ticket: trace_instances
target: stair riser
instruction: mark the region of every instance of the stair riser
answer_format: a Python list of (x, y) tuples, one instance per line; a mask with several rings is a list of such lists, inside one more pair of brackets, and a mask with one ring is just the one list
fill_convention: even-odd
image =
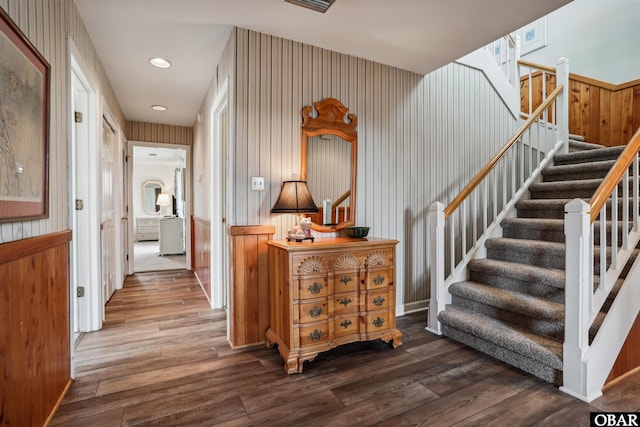
[(548, 268), (565, 269), (565, 252), (553, 250), (547, 251), (525, 251), (515, 248), (505, 247), (507, 248), (487, 248), (487, 255), (488, 258), (525, 264)]
[(465, 298), (456, 295), (452, 295), (452, 304), (456, 306), (470, 310), (501, 321), (508, 324), (527, 328), (530, 331), (540, 335), (556, 339), (564, 339), (564, 328), (562, 322), (542, 319), (536, 319), (515, 313)]
[(507, 363), (546, 381), (558, 385), (562, 385), (562, 371), (550, 367), (516, 353), (492, 343), (489, 343), (455, 328), (442, 324), (442, 333), (454, 340), (469, 346), (481, 352)]
[(559, 303), (564, 303), (564, 288), (559, 288), (552, 286), (548, 286), (542, 283), (535, 283), (494, 274), (469, 270), (469, 280), (488, 284), (498, 288), (522, 293)]
[[(517, 216), (520, 218), (529, 218), (552, 219), (564, 219), (564, 207), (557, 207), (557, 205), (550, 205), (552, 206), (520, 207), (517, 208)], [(622, 220), (623, 215), (623, 211), (621, 207), (621, 201), (618, 205), (618, 220)], [(611, 219), (611, 210), (609, 205), (606, 210), (606, 215), (608, 220)], [(633, 214), (633, 207), (629, 205), (629, 218), (631, 218)]]
[(607, 175), (608, 170), (599, 170), (588, 170), (573, 172), (553, 174), (545, 174), (543, 170), (543, 181), (546, 182), (571, 181), (575, 180), (598, 179), (602, 179)]
[[(546, 241), (547, 242), (551, 242), (564, 243), (566, 239), (564, 232), (564, 230), (552, 229), (529, 229), (522, 227), (503, 226), (503, 236), (509, 238)], [(595, 229), (594, 240), (596, 245), (600, 245), (600, 234), (599, 229)], [(622, 238), (622, 230), (618, 234), (619, 242)], [(610, 226), (607, 235), (607, 239), (611, 239), (610, 232)]]
[[(610, 153), (611, 154), (602, 155), (600, 151), (596, 152), (586, 153), (583, 152), (579, 155), (564, 157), (566, 156), (556, 156), (554, 159), (554, 165), (558, 166), (561, 165), (565, 165), (582, 164), (595, 162), (600, 161), (604, 161), (611, 160), (615, 161), (619, 156), (619, 152), (617, 151)], [(619, 150), (620, 152), (623, 150)]]

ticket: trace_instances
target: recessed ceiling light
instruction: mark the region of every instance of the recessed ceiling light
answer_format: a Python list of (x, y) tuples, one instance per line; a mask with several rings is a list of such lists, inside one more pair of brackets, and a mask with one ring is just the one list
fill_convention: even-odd
[(151, 108), (157, 111), (166, 111), (167, 109), (168, 108), (162, 105), (152, 105)]
[(158, 68), (169, 68), (171, 65), (171, 63), (165, 59), (163, 58), (157, 57), (149, 60), (150, 63), (154, 66)]

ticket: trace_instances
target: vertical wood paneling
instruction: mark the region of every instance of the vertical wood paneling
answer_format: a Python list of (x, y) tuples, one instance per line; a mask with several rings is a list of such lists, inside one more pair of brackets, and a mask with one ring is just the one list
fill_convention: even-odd
[(232, 348), (254, 345), (264, 342), (266, 331), (269, 326), (269, 289), (268, 274), (269, 266), (267, 241), (270, 240), (275, 231), (275, 226), (230, 226), (226, 229), (230, 237), (230, 263), (232, 267), (229, 286), (230, 297), (229, 310), (230, 321), (229, 340)]
[[(300, 111), (303, 106), (328, 97), (339, 98), (358, 118), (359, 147), (356, 207), (358, 224), (372, 226), (371, 235), (402, 240), (397, 252), (399, 269), (397, 273), (399, 304), (427, 300), (429, 285), (426, 246), (426, 213), (429, 204), (436, 200), (447, 203), (475, 172), (507, 141), (513, 130), (515, 120), (509, 117), (508, 111), (480, 72), (457, 64), (451, 64), (426, 76), (419, 75), (346, 55), (237, 28), (234, 32), (235, 69), (223, 71), (236, 80), (233, 88), (234, 134), (235, 150), (232, 155), (233, 214), (229, 218), (230, 224), (276, 224), (276, 238), (282, 238), (295, 220), (291, 215), (270, 215), (270, 209), (278, 195), (282, 181), (300, 172)], [(248, 181), (250, 176), (266, 176), (266, 192), (251, 192)]]
[(128, 139), (134, 141), (151, 142), (168, 144), (193, 145), (193, 127), (188, 127), (155, 123), (131, 121), (127, 122), (126, 133)]
[[(569, 118), (569, 133), (583, 136), (587, 141), (607, 146), (626, 145), (634, 133), (640, 126), (640, 81), (634, 81), (619, 85), (613, 85), (571, 73), (570, 77)], [(542, 87), (541, 75), (537, 74), (532, 80), (533, 102), (533, 108), (540, 104)], [(528, 107), (529, 98), (527, 81), (524, 76), (521, 81), (521, 104), (522, 108)], [(550, 80), (547, 85), (547, 93), (555, 88), (555, 81)]]
[(623, 346), (609, 375), (607, 382), (619, 377), (639, 367), (640, 367), (640, 351), (638, 351), (640, 340), (640, 313), (631, 328)]
[(69, 301), (69, 244), (71, 232), (65, 231), (52, 234), (0, 244), (0, 276), (2, 280), (0, 287), (0, 349), (3, 373), (0, 377), (0, 425), (43, 425), (51, 413), (70, 380)]
[(191, 233), (191, 254), (192, 258), (191, 263), (193, 271), (209, 301), (211, 302), (211, 273), (210, 269), (211, 265), (211, 223), (208, 219), (196, 216), (192, 216)]

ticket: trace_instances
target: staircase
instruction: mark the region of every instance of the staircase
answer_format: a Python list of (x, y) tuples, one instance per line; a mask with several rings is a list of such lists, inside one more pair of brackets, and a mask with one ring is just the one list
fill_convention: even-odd
[[(471, 260), (467, 267), (469, 279), (449, 285), (451, 301), (438, 316), (443, 334), (556, 385), (561, 385), (563, 365), (565, 260), (564, 205), (574, 198), (589, 199), (625, 147), (605, 148), (576, 139), (570, 142), (570, 153), (555, 155), (553, 165), (542, 170), (543, 181), (530, 186), (530, 198), (516, 203), (517, 217), (504, 219), (501, 224), (503, 237), (488, 239), (485, 243), (487, 258)], [(589, 331), (592, 339), (606, 313), (601, 312)], [(595, 275), (599, 272), (598, 255), (594, 261)], [(600, 223), (595, 222), (596, 246)], [(602, 310), (606, 311), (611, 304), (609, 300)], [(618, 284), (609, 299), (614, 299)]]

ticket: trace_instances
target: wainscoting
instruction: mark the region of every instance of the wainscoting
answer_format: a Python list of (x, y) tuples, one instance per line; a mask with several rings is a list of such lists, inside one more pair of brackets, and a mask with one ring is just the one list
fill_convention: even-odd
[[(640, 79), (619, 85), (614, 85), (579, 75), (570, 74), (569, 91), (569, 133), (583, 136), (587, 141), (608, 146), (626, 145), (640, 125)], [(538, 73), (533, 75), (532, 82), (532, 91), (533, 109), (540, 105), (542, 89), (542, 75)], [(528, 80), (524, 76), (521, 80), (521, 106), (528, 109), (529, 99)], [(546, 92), (549, 93), (555, 89), (555, 76), (546, 74)]]
[(3, 373), (0, 377), (0, 425), (43, 425), (51, 414), (70, 382), (69, 287), (69, 243), (71, 239), (71, 230), (0, 244), (0, 344), (0, 353), (3, 364)]
[(192, 268), (207, 298), (211, 303), (211, 295), (210, 260), (211, 250), (210, 246), (211, 226), (211, 220), (193, 215), (191, 219), (191, 246)]
[(234, 348), (264, 343), (266, 330), (269, 326), (269, 269), (268, 250), (266, 242), (271, 239), (276, 230), (274, 225), (255, 225), (253, 226), (230, 226), (226, 229), (230, 237), (230, 284), (229, 312), (230, 322), (229, 339), (231, 347)]

